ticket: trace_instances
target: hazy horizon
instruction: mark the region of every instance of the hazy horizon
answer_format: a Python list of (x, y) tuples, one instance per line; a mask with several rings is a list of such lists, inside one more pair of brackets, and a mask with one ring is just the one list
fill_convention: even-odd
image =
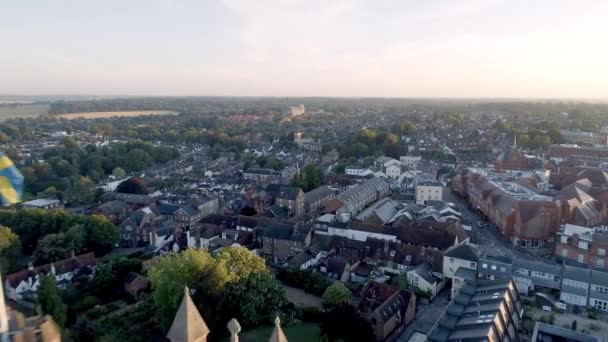
[(154, 96), (309, 97), (451, 99), (551, 100), (604, 101), (608, 98), (608, 48), (604, 42), (608, 29), (608, 1), (510, 1), (506, 0), (432, 1), (378, 1), (346, 0), (328, 1), (280, 0), (250, 1), (246, 0), (186, 1), (159, 0), (70, 2), (44, 0), (29, 5), (25, 2), (7, 2), (0, 13), (0, 35), (5, 53), (0, 54), (0, 94), (32, 96), (76, 96), (127, 97)]

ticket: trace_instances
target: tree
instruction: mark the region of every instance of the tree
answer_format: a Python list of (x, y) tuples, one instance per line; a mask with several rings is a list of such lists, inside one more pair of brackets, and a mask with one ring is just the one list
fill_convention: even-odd
[(172, 253), (162, 257), (151, 268), (148, 273), (152, 289), (152, 298), (156, 308), (157, 316), (159, 323), (163, 329), (167, 329), (173, 320), (183, 294), (184, 286), (194, 287), (198, 285), (198, 281), (208, 277), (203, 277), (210, 274), (213, 267), (213, 260), (209, 253), (201, 249), (188, 249), (180, 253)]
[(126, 176), (126, 174), (125, 170), (119, 167), (113, 168), (112, 175), (118, 178), (122, 178)]
[(212, 286), (214, 290), (220, 293), (228, 283), (238, 282), (239, 280), (248, 276), (253, 273), (266, 271), (265, 260), (243, 247), (230, 247), (222, 250), (215, 256), (215, 265), (213, 271), (213, 282)]
[(81, 176), (76, 178), (69, 189), (69, 195), (70, 201), (74, 204), (85, 204), (93, 202), (94, 199), (95, 189), (93, 181), (88, 177)]
[(352, 298), (352, 294), (350, 290), (341, 282), (335, 282), (326, 289), (322, 297), (323, 305), (327, 307), (332, 307), (339, 304), (346, 303), (350, 303)]
[(356, 308), (349, 304), (339, 304), (329, 311), (325, 313), (320, 325), (321, 333), (324, 336), (330, 341), (336, 341), (341, 340), (345, 342), (365, 341), (375, 341), (375, 337), (368, 321), (360, 315)]
[(90, 249), (95, 252), (96, 255), (103, 255), (109, 252), (116, 244), (118, 242), (119, 234), (117, 227), (109, 221), (106, 217), (99, 215), (90, 215), (84, 223), (85, 241), (85, 245)]
[(34, 253), (35, 259), (37, 264), (44, 264), (65, 259), (70, 255), (71, 251), (70, 244), (63, 233), (56, 234), (49, 234), (43, 237), (38, 243), (38, 245)]
[(237, 318), (240, 323), (245, 327), (254, 327), (266, 322), (271, 322), (274, 317), (283, 303), (284, 294), (283, 289), (280, 284), (272, 274), (268, 271), (251, 273), (247, 276), (227, 285), (221, 301), (220, 307), (224, 315), (224, 320), (226, 321), (233, 317)]
[(18, 266), (18, 259), (21, 253), (21, 243), (19, 237), (15, 234), (14, 234), (10, 228), (0, 225), (0, 273), (5, 274), (14, 271)]
[(37, 292), (37, 299), (38, 307), (42, 314), (48, 314), (52, 316), (55, 321), (60, 327), (64, 327), (67, 321), (67, 307), (62, 300), (59, 293), (54, 275), (41, 275), (39, 279), (40, 283)]
[(145, 182), (142, 178), (136, 177), (130, 177), (130, 178), (120, 183), (115, 191), (121, 193), (138, 194), (147, 194), (147, 190)]

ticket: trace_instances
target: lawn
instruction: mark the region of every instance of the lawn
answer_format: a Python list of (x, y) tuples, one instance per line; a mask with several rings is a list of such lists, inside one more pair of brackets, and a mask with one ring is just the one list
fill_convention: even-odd
[[(289, 342), (314, 342), (320, 340), (320, 329), (318, 325), (314, 323), (309, 323), (302, 322), (282, 328)], [(240, 333), (238, 338), (242, 342), (249, 342), (268, 341), (275, 326), (263, 326), (255, 329)]]

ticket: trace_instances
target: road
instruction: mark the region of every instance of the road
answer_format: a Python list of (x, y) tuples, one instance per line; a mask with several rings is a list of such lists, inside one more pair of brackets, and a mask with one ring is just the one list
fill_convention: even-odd
[[(471, 210), (465, 201), (457, 196), (448, 188), (444, 188), (443, 199), (448, 202), (454, 203), (457, 208), (461, 213), (463, 218), (472, 229), (477, 243), (482, 254), (505, 257), (534, 258), (539, 258), (538, 254), (543, 254), (547, 252), (542, 249), (528, 250), (514, 246), (510, 241), (503, 238), (498, 228), (494, 224), (487, 222), (479, 215)], [(480, 228), (479, 223), (486, 224)]]
[(416, 318), (408, 325), (400, 336), (396, 341), (401, 342), (407, 342), (412, 335), (416, 332), (427, 334), (433, 326), (436, 321), (441, 315), (447, 306), (449, 302), (450, 289), (446, 287), (435, 298), (430, 304), (418, 304)]

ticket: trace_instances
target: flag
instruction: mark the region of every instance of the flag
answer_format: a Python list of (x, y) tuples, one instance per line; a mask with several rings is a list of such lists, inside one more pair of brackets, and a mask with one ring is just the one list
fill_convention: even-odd
[(0, 151), (0, 205), (6, 205), (18, 203), (21, 199), (23, 188), (23, 176), (15, 166), (11, 160)]

